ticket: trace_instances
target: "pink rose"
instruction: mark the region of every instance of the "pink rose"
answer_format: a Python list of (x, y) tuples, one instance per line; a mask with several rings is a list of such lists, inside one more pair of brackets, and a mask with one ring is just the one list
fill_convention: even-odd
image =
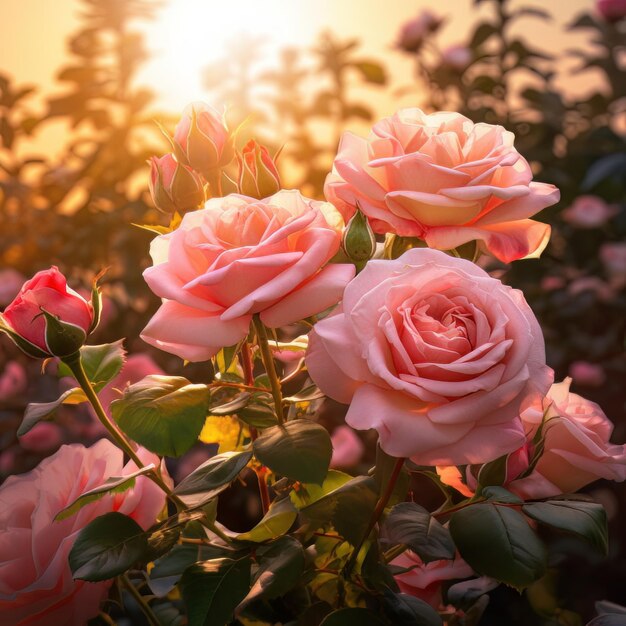
[(626, 16), (626, 0), (597, 0), (596, 5), (597, 10), (605, 20), (613, 22), (614, 21), (618, 21)]
[(156, 208), (164, 212), (172, 212), (177, 211), (182, 212), (195, 209), (202, 205), (205, 201), (204, 184), (198, 174), (188, 166), (178, 163), (171, 153), (159, 158), (153, 156), (150, 160), (151, 169), (149, 185), (151, 195)]
[(420, 49), (425, 38), (430, 34), (438, 30), (443, 22), (442, 18), (434, 14), (431, 10), (425, 9), (418, 16), (404, 24), (399, 34), (397, 47), (406, 52), (416, 52)]
[(345, 289), (342, 308), (316, 324), (311, 334), (306, 363), (310, 376), (325, 394), (340, 402), (351, 404), (345, 422), (357, 429), (376, 428), (382, 448), (394, 457), (409, 457), (418, 464), (443, 465), (486, 462), (522, 446), (526, 437), (518, 413), (539, 394), (543, 398), (552, 380), (552, 372), (545, 364), (544, 342), (539, 325), (521, 293), (501, 283), (470, 262), (428, 249), (412, 249), (394, 261), (371, 261)]
[(463, 45), (451, 45), (444, 49), (441, 54), (442, 62), (446, 66), (458, 71), (462, 71), (469, 65), (472, 60), (472, 50)]
[(419, 556), (408, 550), (394, 559), (390, 564), (397, 567), (406, 568), (412, 568), (409, 572), (395, 575), (395, 579), (402, 592), (420, 599), (426, 602), (436, 609), (442, 604), (442, 596), (441, 589), (444, 582), (457, 579), (463, 579), (476, 575), (471, 567), (459, 556), (452, 560), (440, 560), (424, 563)]
[[(0, 488), (0, 612), (4, 624), (47, 626), (53, 625), (81, 626), (97, 614), (101, 603), (105, 598), (111, 582), (93, 583), (72, 580), (68, 556), (78, 532), (96, 517), (111, 511), (118, 511), (131, 517), (144, 528), (149, 528), (165, 504), (163, 492), (147, 478), (139, 477), (134, 488), (123, 493), (105, 497), (84, 507), (76, 514), (62, 521), (54, 521), (55, 515), (83, 493), (102, 484), (107, 478), (132, 472), (137, 469), (132, 462), (123, 467), (123, 453), (107, 440), (101, 440), (89, 448), (78, 445), (63, 446), (52, 456), (44, 460), (30, 473), (9, 477)], [(144, 461), (158, 463), (158, 458), (144, 452)]]
[[(544, 450), (532, 474), (511, 483), (509, 488), (525, 498), (542, 498), (564, 493), (571, 493), (600, 478), (619, 481), (626, 480), (626, 446), (613, 444), (609, 442), (614, 426), (598, 405), (568, 391), (572, 379), (567, 379), (551, 387), (547, 399), (549, 406), (548, 420), (544, 427)], [(521, 415), (531, 436), (541, 423), (536, 410), (529, 410)]]
[(482, 123), (476, 124), (458, 113), (442, 112), (428, 115), (416, 108), (401, 110), (393, 116), (377, 122), (367, 139), (344, 132), (332, 171), (326, 179), (325, 192), (327, 199), (336, 205), (346, 220), (354, 213), (357, 204), (368, 217), (374, 232), (421, 238), (432, 248), (448, 250), (474, 240), (479, 242), (480, 249), (506, 262), (529, 256), (538, 257), (549, 240), (550, 226), (527, 218), (558, 201), (560, 192), (552, 185), (533, 182), (530, 166), (513, 146), (514, 135), (501, 127)]
[(182, 117), (175, 129), (174, 140), (180, 150), (180, 154), (189, 166), (206, 176), (210, 178), (214, 171), (229, 164), (235, 156), (234, 149), (234, 139), (227, 127), (223, 117), (213, 108), (202, 102), (194, 102), (186, 107)]
[(190, 361), (206, 361), (223, 347), (235, 344), (246, 336), (253, 314), (259, 314), (263, 323), (270, 327), (281, 327), (322, 311), (339, 302), (345, 286), (354, 275), (354, 265), (327, 264), (339, 249), (341, 237), (341, 218), (330, 204), (306, 199), (296, 190), (280, 192), (262, 201), (236, 194), (209, 200), (205, 209), (186, 214), (179, 228), (171, 233), (157, 237), (150, 246), (154, 265), (143, 272), (148, 286), (165, 301), (142, 333), (142, 337), (146, 342)]
[(0, 375), (0, 401), (17, 395), (25, 392), (27, 388), (27, 375), (23, 366), (18, 361), (9, 361)]
[(596, 196), (590, 195), (584, 195), (576, 198), (572, 205), (562, 211), (561, 214), (563, 220), (578, 228), (585, 229), (597, 228), (603, 226), (605, 223), (619, 212), (618, 206), (609, 205), (602, 199)]
[(336, 428), (332, 434), (331, 439), (333, 450), (330, 466), (334, 468), (349, 468), (354, 466), (359, 463), (365, 450), (365, 447), (362, 441), (349, 426), (341, 425)]
[(54, 423), (45, 421), (37, 424), (34, 428), (24, 435), (19, 438), (20, 446), (25, 450), (42, 453), (47, 452), (58, 447), (62, 442), (63, 439), (60, 427)]
[[(94, 322), (94, 313), (92, 305), (67, 286), (66, 279), (54, 265), (48, 270), (38, 272), (35, 276), (24, 284), (16, 297), (6, 308), (0, 319), (0, 329), (4, 320), (11, 337), (22, 349), (32, 356), (48, 356), (52, 355), (65, 356), (78, 350), (91, 330)], [(68, 326), (74, 327), (75, 334), (59, 339), (53, 329), (48, 333), (49, 323), (41, 311), (45, 311)]]
[(626, 278), (626, 242), (610, 242), (602, 245), (600, 249), (600, 258), (604, 266), (607, 273), (611, 278), (622, 279)]
[(569, 370), (569, 374), (575, 383), (578, 384), (591, 387), (601, 387), (606, 381), (606, 375), (602, 366), (585, 361), (576, 361), (571, 363)]

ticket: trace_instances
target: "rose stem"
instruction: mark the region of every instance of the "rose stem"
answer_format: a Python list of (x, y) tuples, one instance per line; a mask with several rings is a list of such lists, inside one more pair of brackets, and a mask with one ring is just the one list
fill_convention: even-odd
[[(69, 367), (78, 383), (90, 402), (98, 418), (113, 438), (117, 444), (130, 458), (137, 466), (140, 469), (145, 466), (134, 451), (130, 442), (126, 439), (124, 435), (106, 414), (98, 397), (94, 390), (92, 385), (85, 373), (81, 360), (79, 351), (78, 352), (62, 359), (65, 364)], [(173, 503), (177, 505), (181, 510), (186, 508), (185, 503), (175, 495), (166, 483), (165, 483), (157, 470), (153, 469), (146, 475), (163, 490)]]
[(262, 361), (265, 369), (270, 381), (278, 422), (282, 426), (284, 422), (283, 415), (283, 406), (282, 393), (280, 381), (277, 375), (272, 354), (269, 345), (267, 333), (265, 326), (256, 314), (253, 318), (253, 322), (256, 332), (258, 345), (261, 351)]
[[(240, 354), (240, 359), (244, 375), (245, 384), (252, 387), (254, 384), (253, 361), (250, 346), (247, 341), (243, 343)], [(254, 470), (257, 477), (262, 508), (264, 516), (268, 512), (270, 504), (270, 499), (266, 480), (265, 479), (265, 473), (262, 468)], [(252, 441), (256, 440), (258, 436), (257, 429), (251, 426), (249, 428)]]
[(382, 514), (393, 492), (397, 480), (404, 464), (405, 458), (398, 458), (394, 466), (392, 473), (384, 491), (378, 500), (365, 532), (359, 542), (354, 548), (350, 557), (344, 568), (344, 575), (349, 575), (355, 564), (359, 553), (364, 543), (368, 538)]
[(160, 626), (160, 622), (143, 596), (136, 588), (126, 574), (122, 574), (120, 577), (122, 584), (130, 593), (138, 604), (151, 626)]

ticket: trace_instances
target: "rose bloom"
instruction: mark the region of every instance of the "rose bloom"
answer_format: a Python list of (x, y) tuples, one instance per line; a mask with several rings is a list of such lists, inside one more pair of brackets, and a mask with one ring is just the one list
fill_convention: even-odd
[(609, 21), (617, 21), (626, 17), (626, 0), (597, 0), (596, 4), (596, 8), (603, 18)]
[(179, 227), (171, 233), (157, 237), (150, 246), (154, 266), (143, 272), (148, 286), (165, 301), (142, 333), (142, 337), (146, 342), (190, 361), (206, 361), (223, 347), (235, 344), (247, 335), (252, 316), (259, 313), (262, 322), (269, 327), (280, 327), (320, 312), (339, 302), (345, 285), (354, 277), (355, 266), (346, 264), (327, 264), (339, 249), (343, 224), (339, 215), (330, 204), (306, 199), (297, 191), (282, 191), (262, 201), (236, 194), (209, 200), (204, 209), (185, 215)]
[[(526, 498), (541, 498), (575, 491), (600, 478), (619, 481), (626, 480), (626, 445), (617, 445), (609, 442), (614, 426), (597, 404), (569, 391), (571, 379), (567, 378), (562, 382), (552, 386), (547, 398), (549, 418), (544, 427), (544, 450), (533, 472), (528, 476), (512, 482), (508, 488)], [(541, 422), (543, 411), (530, 409), (521, 415), (531, 439)]]
[(472, 50), (465, 46), (456, 44), (458, 45), (452, 45), (444, 49), (441, 54), (443, 64), (453, 69), (460, 71), (466, 68), (470, 63), (472, 59)]
[(626, 242), (609, 242), (604, 244), (600, 248), (600, 258), (608, 275), (612, 278), (622, 280), (626, 277)]
[(367, 139), (344, 132), (332, 171), (326, 179), (325, 194), (347, 220), (353, 214), (357, 205), (368, 217), (374, 232), (421, 238), (430, 247), (448, 251), (472, 240), (479, 241), (479, 249), (507, 262), (529, 256), (538, 257), (548, 242), (550, 231), (549, 225), (527, 219), (542, 209), (559, 201), (559, 191), (552, 185), (532, 181), (532, 173), (529, 165), (513, 146), (514, 135), (501, 127), (483, 123), (476, 124), (458, 113), (442, 112), (428, 115), (416, 108), (402, 110), (376, 123)]
[(376, 428), (383, 450), (394, 457), (409, 457), (418, 464), (439, 465), (487, 462), (524, 444), (525, 434), (519, 415), (522, 408), (546, 393), (552, 381), (552, 372), (546, 365), (542, 331), (521, 292), (504, 285), (470, 262), (430, 249), (412, 249), (394, 261), (371, 261), (346, 288), (341, 309), (316, 324), (311, 334), (306, 362), (310, 376), (325, 394), (340, 402), (351, 404), (345, 422), (357, 429)]
[[(73, 579), (67, 558), (79, 531), (95, 518), (111, 511), (118, 511), (131, 517), (144, 528), (151, 526), (164, 505), (164, 496), (161, 490), (145, 477), (137, 478), (135, 486), (128, 491), (103, 498), (84, 507), (74, 515), (62, 521), (53, 521), (56, 514), (85, 492), (100, 485), (109, 477), (123, 475), (137, 469), (132, 462), (123, 467), (123, 453), (107, 440), (101, 440), (89, 448), (78, 445), (64, 446), (30, 472), (8, 478), (0, 488), (0, 613), (4, 624), (39, 626), (61, 625), (68, 626), (82, 626), (98, 613), (100, 604), (106, 597), (111, 581), (92, 583)], [(158, 458), (142, 451), (143, 461), (158, 463)]]
[(0, 375), (0, 400), (5, 400), (23, 393), (26, 391), (28, 385), (27, 374), (23, 366), (17, 361), (8, 361)]
[(442, 603), (442, 595), (441, 591), (442, 583), (451, 580), (467, 578), (476, 575), (471, 567), (459, 556), (452, 560), (440, 560), (424, 563), (419, 556), (408, 550), (391, 561), (391, 565), (403, 568), (414, 568), (407, 572), (395, 575), (395, 579), (402, 592), (420, 599), (426, 602), (437, 610)]
[(358, 464), (364, 454), (365, 446), (361, 440), (351, 428), (345, 425), (339, 425), (333, 432), (331, 438), (332, 446), (333, 450), (330, 465), (331, 468), (349, 468)]
[(603, 199), (592, 195), (583, 195), (575, 199), (572, 205), (562, 211), (561, 215), (564, 220), (576, 228), (585, 229), (589, 229), (601, 227), (610, 219), (620, 211), (616, 206), (607, 204)]
[(601, 387), (606, 381), (606, 373), (601, 365), (596, 364), (585, 361), (573, 361), (569, 368), (569, 374), (570, 376), (576, 384), (592, 387)]
[(93, 306), (67, 285), (66, 279), (55, 265), (49, 269), (39, 272), (24, 284), (16, 297), (5, 309), (2, 316), (11, 329), (24, 340), (47, 354), (51, 354), (46, 338), (46, 320), (42, 313), (42, 309), (59, 318), (62, 322), (73, 325), (83, 330), (86, 336), (89, 333), (94, 320)]
[(441, 25), (444, 20), (426, 8), (418, 16), (404, 24), (399, 34), (398, 38), (397, 47), (407, 52), (417, 52), (421, 47), (424, 40), (428, 35), (436, 31)]

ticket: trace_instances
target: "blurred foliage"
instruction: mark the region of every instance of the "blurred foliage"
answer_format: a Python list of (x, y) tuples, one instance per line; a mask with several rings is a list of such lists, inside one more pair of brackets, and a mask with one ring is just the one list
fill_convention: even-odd
[[(261, 39), (240, 42), (206, 69), (203, 82), (215, 102), (228, 103), (231, 123), (241, 125), (240, 145), (253, 136), (276, 149), (285, 143), (279, 164), (288, 171), (285, 179), (308, 195), (320, 197), (344, 125), (359, 120), (370, 124), (382, 113), (373, 109), (368, 95), (383, 88), (428, 110), (457, 110), (475, 121), (502, 125), (516, 134), (516, 146), (532, 166), (537, 179), (559, 186), (563, 201), (539, 216), (553, 225), (553, 238), (541, 261), (518, 262), (512, 268), (489, 265), (503, 280), (523, 290), (544, 328), (549, 362), (558, 380), (567, 375), (573, 361), (588, 361), (603, 368), (607, 382), (597, 387), (574, 386), (574, 390), (600, 403), (616, 425), (616, 440), (626, 440), (625, 359), (626, 269), (611, 270), (601, 259), (603, 246), (624, 241), (626, 233), (626, 83), (622, 64), (626, 21), (610, 23), (587, 12), (575, 18), (567, 29), (588, 35), (588, 45), (553, 57), (542, 50), (535, 37), (521, 38), (512, 27), (522, 20), (532, 33), (533, 21), (550, 20), (549, 5), (527, 6), (505, 0), (475, 0), (482, 17), (460, 44), (469, 52), (467, 64), (450, 64), (440, 43), (440, 28), (433, 29), (410, 54), (414, 65), (414, 76), (404, 79), (411, 84), (389, 86), (387, 69), (378, 61), (361, 54), (358, 42), (324, 32), (312, 49), (284, 49), (274, 67), (265, 64)], [(136, 85), (135, 75), (147, 57), (141, 34), (133, 27), (137, 20), (150, 19), (158, 8), (149, 0), (82, 0), (81, 29), (68, 40), (69, 63), (56, 74), (62, 88), (59, 93), (43, 94), (43, 111), (35, 87), (17, 84), (0, 70), (0, 270), (14, 268), (26, 276), (53, 263), (87, 286), (90, 276), (109, 265), (104, 290), (113, 304), (112, 322), (102, 338), (136, 337), (155, 305), (140, 276), (147, 261), (149, 235), (131, 223), (156, 223), (164, 219), (151, 205), (147, 192), (147, 157), (167, 152), (167, 145), (153, 120), (158, 119), (171, 131), (175, 117), (152, 110), (153, 93)], [(595, 600), (605, 597), (625, 605), (624, 510), (612, 520), (614, 550), (608, 561), (595, 561), (577, 552), (560, 580), (538, 590), (534, 597), (558, 597), (558, 605), (590, 618)], [(541, 618), (523, 598), (502, 587), (495, 592), (480, 624), (566, 624), (555, 612)], [(584, 229), (562, 218), (561, 211), (582, 194), (593, 194), (620, 209), (601, 225)], [(15, 447), (15, 425), (24, 405), (20, 398), (0, 398), (0, 436), (3, 450)], [(48, 127), (61, 125), (66, 140), (49, 155), (32, 153), (31, 138)], [(588, 72), (590, 87), (582, 97), (563, 91), (563, 58), (578, 61), (572, 73)], [(34, 400), (47, 399), (51, 379), (43, 377), (40, 388), (28, 390)], [(615, 508), (625, 496), (623, 487), (602, 488)], [(37, 463), (36, 453), (15, 462), (20, 470)], [(0, 353), (0, 373), (8, 360), (21, 357)], [(161, 354), (158, 358), (172, 368), (173, 359)]]

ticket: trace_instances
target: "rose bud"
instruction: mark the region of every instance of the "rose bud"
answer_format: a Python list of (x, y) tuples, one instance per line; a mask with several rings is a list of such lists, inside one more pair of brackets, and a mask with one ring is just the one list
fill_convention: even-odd
[(626, 0), (597, 0), (596, 7), (601, 16), (606, 20), (610, 22), (616, 22), (626, 17)]
[(244, 147), (241, 154), (237, 156), (239, 167), (239, 189), (242, 194), (259, 199), (271, 196), (279, 191), (281, 187), (280, 176), (275, 161), (270, 155), (266, 147), (258, 143), (254, 140), (250, 140)]
[(159, 158), (155, 157), (150, 158), (151, 171), (149, 185), (151, 195), (156, 208), (164, 212), (171, 213), (175, 211), (183, 212), (195, 209), (202, 205), (205, 200), (204, 186), (200, 176), (189, 167), (178, 163), (171, 153)]
[(376, 250), (376, 241), (375, 236), (370, 226), (366, 216), (358, 209), (347, 224), (343, 234), (342, 242), (342, 246), (347, 256), (353, 261), (358, 264), (363, 264), (373, 257)]
[[(51, 356), (68, 356), (78, 351), (97, 324), (98, 317), (94, 310), (94, 303), (88, 302), (67, 286), (66, 278), (54, 266), (47, 270), (38, 272), (33, 278), (25, 283), (16, 297), (0, 316), (0, 330), (4, 331), (25, 353), (36, 358), (45, 358)], [(99, 296), (98, 289), (94, 287), (94, 292)]]
[(234, 156), (234, 138), (228, 129), (222, 116), (210, 106), (197, 101), (186, 108), (181, 119), (175, 129), (174, 139), (177, 149), (177, 155), (183, 162), (204, 175), (208, 179), (212, 178), (214, 170), (222, 168), (229, 164)]
[(444, 20), (426, 8), (417, 16), (403, 25), (398, 38), (397, 47), (406, 52), (413, 53), (418, 51), (427, 37), (438, 30), (442, 24)]

